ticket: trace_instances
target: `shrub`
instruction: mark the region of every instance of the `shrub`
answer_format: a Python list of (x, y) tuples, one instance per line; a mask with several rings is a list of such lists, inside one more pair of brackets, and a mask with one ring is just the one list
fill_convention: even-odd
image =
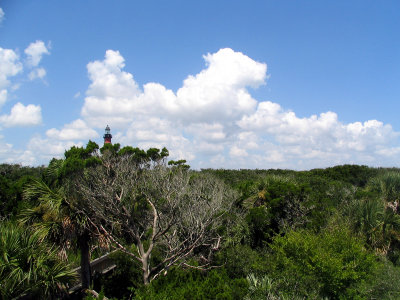
[(243, 299), (247, 292), (248, 288), (248, 284), (245, 278), (237, 279), (230, 279), (223, 268), (219, 269), (215, 269), (209, 272), (204, 272), (197, 270), (183, 270), (175, 268), (168, 272), (168, 274), (155, 280), (149, 285), (143, 287), (137, 291), (135, 299), (191, 299), (230, 299)]
[(370, 277), (376, 268), (377, 263), (374, 255), (368, 252), (363, 246), (363, 242), (353, 237), (348, 230), (342, 229), (326, 230), (318, 234), (305, 230), (293, 231), (288, 232), (285, 236), (277, 236), (273, 241), (271, 245), (272, 254), (271, 252), (270, 260), (273, 276), (280, 281), (280, 288), (283, 293), (302, 296), (308, 298), (312, 294), (318, 293), (320, 297), (327, 297), (331, 299), (348, 298), (356, 297), (357, 291), (357, 286), (361, 284)]

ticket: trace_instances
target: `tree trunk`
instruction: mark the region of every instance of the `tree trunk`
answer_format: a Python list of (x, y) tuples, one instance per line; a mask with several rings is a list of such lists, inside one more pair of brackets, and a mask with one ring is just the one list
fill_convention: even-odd
[(142, 255), (142, 263), (143, 277), (143, 281), (145, 285), (148, 285), (150, 282), (150, 275), (148, 261), (148, 256), (144, 255), (143, 257)]
[(82, 288), (87, 290), (90, 286), (91, 282), (91, 276), (90, 257), (89, 236), (88, 232), (86, 230), (83, 234), (78, 237), (78, 246), (80, 250), (81, 254), (81, 259), (80, 263), (81, 269), (81, 280)]

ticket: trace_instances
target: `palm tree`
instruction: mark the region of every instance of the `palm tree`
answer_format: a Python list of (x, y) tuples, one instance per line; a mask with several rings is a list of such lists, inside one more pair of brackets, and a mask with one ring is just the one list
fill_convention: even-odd
[[(19, 219), (21, 223), (30, 225), (40, 235), (42, 239), (56, 243), (60, 248), (59, 256), (67, 261), (67, 250), (72, 247), (74, 242), (76, 242), (76, 248), (79, 249), (81, 256), (81, 280), (82, 288), (89, 288), (91, 281), (90, 256), (90, 245), (91, 237), (89, 227), (84, 216), (78, 212), (67, 198), (67, 194), (65, 190), (65, 186), (55, 186), (52, 188), (42, 180), (33, 180), (24, 190), (24, 199), (31, 200), (36, 199), (38, 205), (32, 208), (27, 209), (21, 212)], [(49, 170), (50, 173), (55, 170)]]
[(46, 183), (41, 180), (33, 180), (25, 187), (23, 196), (25, 200), (37, 200), (37, 206), (23, 210), (19, 216), (19, 223), (31, 226), (42, 238), (57, 244), (60, 248), (59, 256), (65, 260), (67, 259), (66, 252), (70, 245), (70, 242), (73, 237), (74, 229), (74, 225), (69, 215), (69, 210), (64, 201), (64, 193), (61, 187), (51, 189)]
[(380, 199), (377, 199), (364, 199), (355, 201), (352, 203), (351, 214), (353, 218), (355, 230), (358, 232), (362, 232), (366, 238), (369, 245), (374, 248), (380, 247), (382, 245), (383, 241), (382, 229), (384, 224), (385, 208), (384, 202)]
[(0, 298), (5, 299), (20, 297), (24, 295), (28, 295), (34, 298), (52, 298), (61, 296), (61, 294), (66, 293), (68, 285), (75, 280), (75, 276), (69, 265), (61, 261), (57, 256), (57, 249), (42, 240), (40, 233), (36, 232), (31, 232), (25, 228), (10, 224), (2, 223), (0, 226)]
[(377, 177), (371, 179), (367, 187), (367, 191), (372, 192), (368, 198), (359, 200), (355, 199), (350, 208), (350, 214), (353, 218), (356, 231), (361, 232), (366, 236), (368, 244), (378, 252), (385, 254), (396, 249), (400, 243), (400, 209), (399, 205), (400, 197), (400, 172), (392, 171), (388, 171)]

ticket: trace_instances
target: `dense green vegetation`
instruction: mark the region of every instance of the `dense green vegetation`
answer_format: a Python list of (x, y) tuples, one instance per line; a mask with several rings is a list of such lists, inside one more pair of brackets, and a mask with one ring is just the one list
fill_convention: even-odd
[(0, 231), (0, 292), (3, 299), (29, 294), (35, 297), (59, 297), (75, 279), (70, 272), (72, 265), (88, 268), (88, 260), (115, 249), (111, 257), (118, 266), (105, 276), (91, 278), (89, 269), (81, 279), (83, 286), (92, 288), (109, 298), (122, 299), (400, 299), (400, 170), (351, 165), (305, 171), (277, 170), (212, 170), (191, 171), (185, 161), (167, 161), (168, 151), (153, 148), (146, 151), (137, 148), (108, 145), (100, 149), (95, 143), (89, 142), (85, 148), (73, 147), (65, 153), (64, 159), (53, 159), (47, 167), (32, 168), (6, 164), (0, 165)]

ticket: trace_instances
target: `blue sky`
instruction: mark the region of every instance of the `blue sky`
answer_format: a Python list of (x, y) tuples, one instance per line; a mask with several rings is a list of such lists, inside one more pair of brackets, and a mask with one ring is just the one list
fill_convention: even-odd
[(379, 166), (400, 166), (400, 120), (398, 116), (400, 105), (400, 41), (398, 37), (400, 26), (398, 1), (126, 1), (80, 1), (2, 0), (0, 4), (0, 143), (0, 161), (32, 165), (45, 164), (53, 157), (61, 157), (66, 149), (74, 145), (85, 145), (90, 138), (101, 144), (104, 127), (109, 124), (114, 135), (113, 142), (145, 148), (167, 146), (173, 159), (186, 158), (194, 168), (279, 168), (306, 169), (351, 163)]

